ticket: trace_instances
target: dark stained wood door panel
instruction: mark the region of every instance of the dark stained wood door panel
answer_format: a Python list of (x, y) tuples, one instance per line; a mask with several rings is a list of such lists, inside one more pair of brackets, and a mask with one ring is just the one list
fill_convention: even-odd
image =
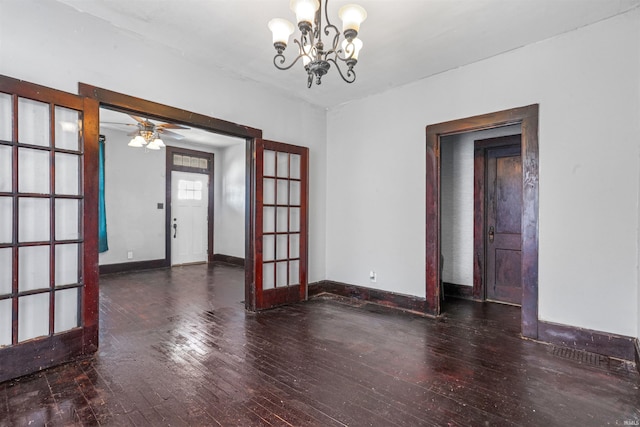
[(506, 143), (514, 142), (517, 144), (504, 147), (487, 149), (485, 158), (487, 163), (486, 174), (487, 183), (486, 187), (485, 236), (486, 260), (486, 299), (520, 305), (522, 300), (521, 251), (522, 203), (522, 167), (520, 151), (520, 135), (498, 138)]

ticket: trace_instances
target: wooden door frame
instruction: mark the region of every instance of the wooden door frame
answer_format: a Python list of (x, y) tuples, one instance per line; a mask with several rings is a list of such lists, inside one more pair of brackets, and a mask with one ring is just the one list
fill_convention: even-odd
[(441, 240), (440, 217), (440, 202), (441, 184), (440, 180), (441, 154), (440, 146), (442, 137), (446, 136), (495, 128), (516, 124), (521, 124), (522, 140), (521, 150), (523, 169), (522, 275), (523, 294), (521, 314), (522, 322), (522, 335), (527, 338), (538, 339), (538, 217), (539, 195), (538, 138), (539, 104), (527, 106), (426, 126), (426, 255), (425, 266), (426, 288), (426, 313), (433, 315), (440, 315), (440, 248)]
[[(485, 245), (486, 227), (485, 209), (487, 200), (486, 195), (486, 157), (488, 150), (496, 148), (513, 147), (517, 144), (503, 142), (506, 136), (475, 140), (474, 142), (474, 239), (473, 243), (474, 251), (473, 274), (473, 299), (481, 301), (486, 300), (486, 271), (485, 267), (487, 254)], [(517, 145), (521, 152), (522, 141)]]
[(262, 138), (262, 130), (234, 123), (131, 96), (79, 82), (79, 95), (96, 100), (100, 107), (104, 107), (128, 114), (141, 115), (153, 119), (175, 123), (198, 128), (216, 133), (245, 139), (246, 145), (245, 234), (245, 309), (255, 311), (255, 283), (253, 273), (254, 232), (255, 180), (255, 138)]
[[(214, 196), (214, 178), (215, 168), (214, 163), (215, 155), (212, 153), (189, 149), (178, 147), (166, 146), (166, 153), (165, 196), (165, 227), (166, 231), (165, 240), (165, 260), (168, 261), (169, 266), (172, 265), (172, 239), (171, 235), (172, 199), (172, 172), (175, 171), (192, 173), (196, 173), (208, 176), (209, 182), (208, 186), (207, 227), (207, 262), (212, 263), (214, 259), (214, 209), (215, 205)], [(210, 166), (207, 171), (198, 170), (193, 168), (177, 166), (173, 163), (173, 154), (183, 154), (195, 157), (206, 158)]]

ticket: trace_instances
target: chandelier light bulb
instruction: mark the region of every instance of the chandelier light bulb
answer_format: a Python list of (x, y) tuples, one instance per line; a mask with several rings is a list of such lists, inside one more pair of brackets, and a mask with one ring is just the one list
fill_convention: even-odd
[(320, 4), (318, 0), (291, 0), (290, 5), (291, 10), (296, 14), (296, 21), (300, 30), (304, 33), (306, 33), (310, 31), (315, 20), (316, 11), (320, 8)]
[(286, 20), (281, 18), (276, 18), (269, 21), (268, 26), (271, 31), (272, 31), (273, 43), (280, 54), (284, 50), (288, 44), (290, 37), (293, 33), (295, 29), (293, 24)]
[(350, 40), (355, 38), (359, 32), (361, 23), (366, 19), (367, 15), (365, 9), (360, 6), (353, 4), (349, 4), (341, 7), (338, 14), (343, 23), (343, 33), (346, 39)]
[(363, 43), (360, 39), (356, 38), (350, 42), (347, 40), (342, 41), (342, 47), (343, 53), (347, 61), (352, 60), (357, 61), (359, 53), (363, 45)]

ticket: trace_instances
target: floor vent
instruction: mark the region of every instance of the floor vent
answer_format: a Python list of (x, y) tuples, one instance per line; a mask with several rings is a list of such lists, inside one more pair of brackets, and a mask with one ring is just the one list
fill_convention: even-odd
[(600, 367), (609, 367), (609, 358), (605, 356), (581, 350), (573, 349), (569, 348), (552, 346), (552, 350), (551, 352), (554, 356), (574, 361), (583, 364)]

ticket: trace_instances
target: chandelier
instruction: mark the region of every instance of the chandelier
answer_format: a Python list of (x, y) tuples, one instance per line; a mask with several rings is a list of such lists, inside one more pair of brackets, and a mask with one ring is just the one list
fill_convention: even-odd
[[(295, 12), (300, 36), (294, 40), (298, 50), (297, 55), (289, 65), (285, 65), (286, 60), (284, 53), (290, 38), (294, 31), (294, 25), (288, 21), (280, 18), (273, 19), (267, 24), (273, 35), (273, 43), (277, 53), (274, 57), (274, 66), (280, 70), (287, 70), (291, 68), (301, 59), (308, 77), (307, 82), (307, 88), (311, 87), (315, 78), (316, 84), (321, 85), (321, 79), (329, 70), (332, 62), (344, 81), (352, 84), (356, 78), (354, 67), (357, 63), (359, 52), (362, 47), (362, 41), (357, 38), (361, 23), (366, 19), (367, 13), (361, 6), (350, 4), (339, 9), (339, 16), (343, 23), (342, 33), (329, 20), (327, 12), (328, 0), (324, 1), (324, 14), (326, 25), (322, 28), (322, 0), (290, 0), (290, 9)], [(322, 39), (323, 34), (331, 42), (325, 45)], [(347, 64), (345, 73), (340, 67), (340, 63)], [(344, 38), (340, 44), (341, 34)]]

